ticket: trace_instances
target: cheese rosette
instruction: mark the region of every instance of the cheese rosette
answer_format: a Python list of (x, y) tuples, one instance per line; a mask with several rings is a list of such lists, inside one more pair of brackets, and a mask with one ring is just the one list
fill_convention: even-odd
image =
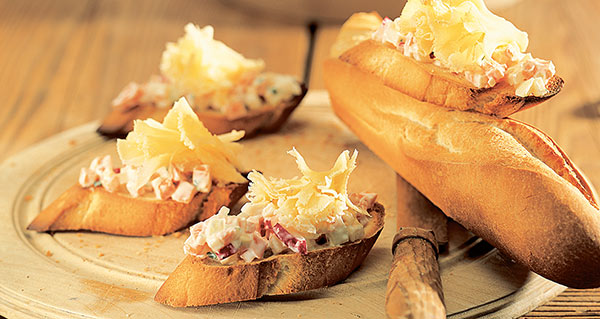
[(303, 93), (302, 86), (294, 76), (264, 71), (265, 65), (261, 59), (248, 59), (225, 44), (214, 39), (214, 28), (210, 26), (201, 27), (190, 23), (185, 26), (185, 35), (174, 42), (168, 42), (162, 56), (160, 66), (161, 76), (154, 75), (146, 82), (141, 84), (130, 82), (112, 102), (113, 107), (125, 112), (140, 105), (148, 104), (160, 108), (169, 108), (179, 97), (185, 97), (196, 112), (217, 112), (225, 114), (229, 121), (245, 117), (249, 112), (269, 106), (278, 107), (292, 100)]
[(528, 45), (528, 34), (519, 30), (510, 22), (490, 12), (482, 0), (409, 0), (405, 6), (400, 17), (394, 20), (384, 19), (380, 28), (372, 34), (372, 38), (383, 43), (389, 43), (402, 50), (403, 54), (420, 62), (433, 63), (454, 72), (463, 74), (466, 79), (478, 88), (489, 88), (501, 81), (506, 81), (510, 84), (517, 87), (515, 92), (516, 96), (542, 96), (548, 92), (546, 85), (555, 73), (555, 68), (552, 62), (534, 58), (529, 53), (525, 53)]
[(185, 35), (175, 43), (167, 43), (166, 49), (163, 53), (160, 65), (160, 69), (163, 75), (170, 81), (172, 90), (171, 95), (180, 96), (187, 94), (192, 94), (198, 96), (212, 94), (219, 98), (224, 99), (236, 84), (245, 80), (251, 80), (264, 69), (265, 65), (263, 61), (259, 59), (255, 60), (246, 58), (220, 41), (214, 40), (214, 29), (211, 25), (201, 28), (189, 22), (185, 27)]
[(247, 197), (251, 201), (244, 205), (238, 215), (229, 215), (229, 209), (225, 207), (216, 215), (191, 227), (190, 236), (185, 243), (184, 250), (186, 254), (202, 258), (212, 258), (224, 264), (230, 264), (242, 260), (247, 262), (286, 252), (292, 252), (304, 254), (312, 250), (336, 246), (364, 239), (364, 227), (370, 218), (368, 211), (374, 204), (377, 196), (370, 193), (348, 194), (347, 187), (349, 176), (356, 166), (357, 151), (351, 157), (347, 151), (342, 152), (331, 170), (320, 172), (310, 169), (300, 154), (294, 149), (288, 152), (294, 156), (302, 176), (289, 179), (268, 179), (258, 172), (254, 171), (247, 176), (251, 181)]
[(242, 146), (235, 142), (244, 136), (244, 131), (233, 131), (229, 133), (220, 135), (213, 135), (204, 126), (190, 107), (185, 98), (180, 98), (169, 111), (162, 123), (151, 119), (134, 121), (134, 130), (127, 135), (126, 139), (117, 139), (117, 149), (120, 159), (127, 169), (122, 173), (127, 180), (126, 187), (130, 194), (135, 197), (148, 185), (151, 179), (162, 172), (167, 171), (170, 176), (177, 172), (192, 172), (203, 166), (213, 180), (222, 183), (244, 183), (248, 181), (241, 175), (237, 158)]

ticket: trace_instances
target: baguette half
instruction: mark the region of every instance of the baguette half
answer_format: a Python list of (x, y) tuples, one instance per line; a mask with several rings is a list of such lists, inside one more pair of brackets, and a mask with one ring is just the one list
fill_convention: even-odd
[(339, 59), (327, 59), (324, 65), (324, 77), (334, 111), (366, 145), (445, 213), (511, 257), (542, 276), (570, 287), (585, 288), (600, 286), (600, 215), (597, 198), (583, 176), (551, 138), (532, 126), (510, 119), (500, 119), (479, 113), (459, 111), (420, 101), (392, 87), (374, 71), (367, 71)]
[[(346, 43), (332, 53), (339, 56), (340, 60), (355, 66), (365, 72), (374, 74), (382, 80), (386, 85), (418, 100), (445, 107), (466, 111), (473, 111), (499, 117), (506, 117), (514, 113), (534, 106), (554, 96), (562, 89), (564, 81), (556, 75), (551, 78), (546, 86), (549, 92), (543, 96), (539, 97), (534, 96), (520, 97), (515, 95), (515, 87), (503, 81), (490, 88), (476, 88), (461, 75), (453, 73), (443, 68), (430, 63), (423, 63), (406, 56), (397, 49), (370, 39), (370, 34), (381, 25), (382, 19), (377, 13), (358, 13), (349, 18), (342, 28), (340, 36)], [(344, 36), (344, 32), (352, 33), (352, 37)]]
[(84, 188), (79, 185), (74, 185), (55, 200), (36, 217), (26, 229), (40, 232), (76, 230), (85, 230), (131, 236), (149, 236), (169, 234), (185, 227), (198, 220), (204, 220), (215, 214), (223, 206), (229, 206), (236, 203), (247, 191), (248, 183), (230, 183), (222, 186), (214, 186), (209, 193), (197, 193), (190, 203), (186, 204), (169, 199), (163, 200), (142, 197), (134, 198), (125, 194), (108, 192), (102, 187), (96, 187)]
[(372, 218), (365, 227), (365, 238), (356, 242), (340, 246), (311, 251), (304, 255), (297, 253), (291, 253), (276, 255), (257, 261), (226, 266), (210, 259), (202, 259), (187, 255), (159, 289), (154, 299), (158, 302), (176, 307), (201, 306), (240, 301), (257, 299), (265, 295), (282, 295), (329, 286), (345, 279), (360, 266), (374, 244), (383, 226), (384, 220), (384, 207), (378, 202), (369, 211)]
[[(306, 85), (301, 84), (301, 94), (295, 96), (291, 99), (277, 106), (266, 106), (259, 109), (251, 110), (244, 116), (236, 119), (229, 119), (222, 113), (215, 111), (210, 111), (196, 112), (199, 119), (210, 132), (214, 134), (224, 134), (234, 130), (245, 130), (244, 138), (249, 138), (261, 133), (272, 133), (278, 131), (300, 103), (307, 91)], [(114, 108), (107, 116), (101, 125), (96, 131), (102, 135), (111, 138), (124, 138), (133, 128), (133, 121), (136, 119), (145, 119), (152, 118), (158, 121), (162, 121), (170, 108), (160, 108), (151, 103), (144, 103), (126, 109), (118, 108)]]

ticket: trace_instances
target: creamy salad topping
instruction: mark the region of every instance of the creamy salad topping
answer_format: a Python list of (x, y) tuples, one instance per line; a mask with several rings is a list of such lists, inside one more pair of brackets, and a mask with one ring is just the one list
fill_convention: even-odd
[(80, 172), (79, 183), (83, 188), (94, 187), (102, 187), (109, 192), (124, 192), (133, 197), (153, 195), (156, 199), (165, 200), (170, 198), (178, 202), (189, 203), (198, 192), (208, 193), (212, 186), (212, 181), (208, 165), (200, 165), (194, 168), (190, 171), (184, 171), (174, 165), (159, 168), (152, 176), (150, 182), (138, 189), (130, 187), (130, 182), (134, 179), (136, 169), (126, 165), (120, 168), (113, 168), (111, 156), (106, 155), (101, 157), (97, 157), (93, 160), (88, 168), (82, 168)]
[(213, 38), (214, 30), (212, 26), (199, 27), (190, 23), (185, 28), (186, 34), (175, 43), (167, 43), (166, 49), (163, 53), (160, 68), (162, 76), (153, 76), (145, 84), (129, 83), (113, 102), (113, 107), (127, 109), (143, 103), (152, 103), (159, 107), (169, 107), (177, 99), (185, 95), (195, 111), (216, 111), (224, 113), (229, 119), (235, 119), (245, 115), (248, 111), (268, 106), (277, 106), (301, 94), (302, 90), (297, 80), (292, 76), (263, 72), (264, 64), (262, 60), (245, 59), (242, 55)]
[(393, 20), (385, 18), (381, 26), (373, 33), (372, 38), (382, 43), (388, 43), (402, 51), (404, 55), (420, 62), (431, 63), (462, 75), (477, 88), (489, 88), (504, 80), (517, 88), (515, 94), (522, 97), (529, 96), (542, 96), (548, 92), (546, 85), (556, 72), (552, 62), (534, 58), (526, 51), (528, 44), (527, 34), (517, 29), (513, 24), (489, 11), (482, 0), (409, 0), (403, 10), (401, 16)]
[(268, 179), (254, 170), (248, 175), (251, 182), (247, 196), (250, 201), (244, 205), (238, 215), (229, 215), (229, 208), (223, 207), (216, 215), (191, 227), (190, 236), (185, 242), (184, 249), (186, 254), (202, 258), (211, 258), (224, 264), (236, 263), (241, 260), (248, 262), (273, 255), (290, 252), (305, 254), (312, 250), (335, 246), (360, 240), (365, 236), (364, 227), (370, 218), (368, 210), (375, 204), (376, 194), (366, 193), (348, 195), (346, 188), (349, 176), (356, 166), (357, 151), (350, 157), (348, 150), (342, 153), (331, 170), (320, 173), (309, 168), (300, 154), (295, 149), (289, 152), (294, 157), (303, 176), (290, 179)]
[(170, 198), (176, 201), (189, 203), (197, 192), (209, 192), (213, 183), (226, 183), (230, 182), (243, 183), (247, 181), (238, 170), (237, 156), (241, 150), (241, 145), (234, 142), (243, 137), (244, 131), (235, 131), (220, 135), (213, 135), (207, 130), (188, 104), (185, 98), (181, 98), (168, 113), (162, 123), (151, 119), (135, 121), (133, 130), (123, 139), (117, 140), (117, 148), (123, 167), (114, 169), (110, 156), (99, 157), (93, 160), (89, 168), (81, 168), (79, 182), (82, 187), (96, 187), (101, 186), (109, 192), (125, 191), (135, 198), (152, 192), (157, 199), (163, 200)]

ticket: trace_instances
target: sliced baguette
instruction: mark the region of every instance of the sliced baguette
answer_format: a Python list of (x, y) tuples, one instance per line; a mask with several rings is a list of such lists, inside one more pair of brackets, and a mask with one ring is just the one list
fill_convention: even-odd
[[(473, 111), (499, 117), (506, 117), (514, 113), (534, 106), (557, 94), (562, 89), (564, 81), (556, 75), (550, 79), (547, 85), (548, 93), (540, 97), (531, 96), (521, 97), (515, 95), (516, 88), (503, 81), (490, 88), (476, 88), (461, 75), (450, 72), (443, 68), (430, 63), (422, 63), (404, 55), (397, 49), (369, 39), (371, 33), (378, 28), (382, 21), (380, 16), (375, 13), (360, 13), (352, 16), (344, 25), (340, 33), (341, 41), (350, 42), (342, 45), (336, 52), (346, 48), (344, 52), (339, 52), (339, 59), (354, 66), (365, 72), (374, 74), (382, 80), (384, 84), (418, 100), (449, 108), (465, 111)], [(349, 39), (342, 34), (346, 30), (355, 34)]]
[[(306, 86), (301, 83), (301, 94), (295, 96), (291, 99), (277, 106), (268, 106), (258, 109), (249, 111), (245, 116), (235, 119), (230, 120), (222, 113), (215, 111), (196, 112), (199, 118), (210, 132), (214, 134), (222, 134), (227, 133), (233, 130), (245, 130), (244, 138), (249, 138), (261, 133), (270, 133), (278, 131), (301, 101), (307, 92)], [(131, 108), (123, 109), (114, 108), (104, 120), (100, 127), (96, 130), (102, 135), (112, 138), (124, 138), (133, 128), (133, 121), (136, 119), (143, 119), (152, 118), (161, 122), (169, 110), (169, 108), (157, 108), (153, 103), (146, 103), (137, 105)]]
[(294, 253), (276, 255), (249, 263), (242, 263), (230, 266), (225, 266), (214, 260), (197, 258), (189, 255), (183, 260), (160, 288), (155, 297), (155, 301), (176, 307), (200, 306), (257, 299), (265, 295), (281, 295), (329, 286), (345, 279), (361, 264), (374, 244), (383, 226), (384, 220), (384, 207), (376, 202), (374, 207), (369, 211), (373, 217), (365, 227), (365, 239), (356, 242), (335, 247), (312, 251), (305, 255)]
[(198, 220), (203, 220), (215, 214), (221, 206), (229, 206), (235, 204), (247, 191), (248, 183), (239, 184), (235, 183), (230, 183), (222, 186), (214, 186), (209, 193), (197, 193), (189, 204), (177, 202), (171, 199), (163, 200), (142, 197), (134, 198), (125, 194), (108, 192), (102, 187), (96, 187), (84, 188), (78, 185), (74, 185), (60, 196), (39, 214), (26, 229), (41, 232), (52, 231), (85, 230), (131, 236), (149, 236), (169, 234), (185, 227)]
[(389, 86), (376, 72), (368, 72), (339, 59), (328, 59), (324, 66), (324, 77), (334, 111), (365, 144), (445, 213), (516, 260), (542, 276), (571, 287), (584, 288), (600, 286), (600, 212), (596, 196), (582, 175), (550, 137), (529, 125), (510, 119), (501, 119), (473, 112), (463, 112), (423, 102)]

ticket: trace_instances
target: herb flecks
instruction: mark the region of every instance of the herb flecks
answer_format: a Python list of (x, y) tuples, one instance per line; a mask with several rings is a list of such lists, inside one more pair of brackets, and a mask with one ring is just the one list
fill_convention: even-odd
[(211, 251), (209, 251), (206, 255), (210, 258), (216, 260), (218, 260), (218, 257)]

